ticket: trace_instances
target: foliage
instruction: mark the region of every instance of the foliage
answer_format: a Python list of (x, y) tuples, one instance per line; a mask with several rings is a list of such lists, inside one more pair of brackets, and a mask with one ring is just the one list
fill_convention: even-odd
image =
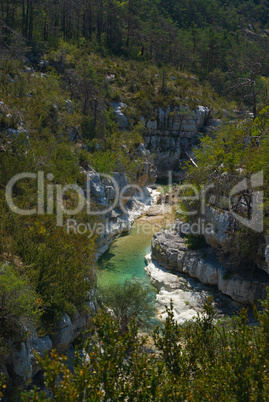
[[(45, 382), (48, 389), (52, 390), (55, 401), (84, 400), (100, 401), (101, 400), (123, 400), (127, 396), (133, 399), (143, 395), (150, 395), (149, 387), (151, 388), (148, 376), (153, 374), (153, 368), (148, 365), (150, 358), (142, 349), (145, 340), (138, 336), (137, 329), (133, 321), (130, 322), (129, 331), (119, 335), (119, 328), (117, 322), (112, 319), (109, 314), (104, 312), (99, 314), (95, 317), (94, 324), (95, 331), (93, 341), (93, 343), (87, 343), (82, 358), (78, 353), (74, 373), (71, 373), (66, 366), (66, 358), (57, 356), (53, 351), (50, 356), (46, 356), (44, 360), (37, 357), (40, 363), (45, 370)], [(33, 400), (34, 396), (26, 398), (22, 400)], [(58, 376), (61, 375), (62, 379), (58, 385)], [(35, 391), (35, 396), (39, 398), (39, 394)], [(157, 379), (158, 372), (153, 376)], [(152, 385), (154, 388), (154, 381)]]
[(0, 382), (0, 401), (1, 399), (4, 395), (4, 391), (6, 387), (5, 382), (5, 376), (2, 372)]
[[(47, 75), (46, 79), (37, 74), (26, 73), (17, 62), (10, 60), (10, 72), (14, 72), (14, 81), (3, 80), (8, 75), (8, 71), (1, 75), (0, 97), (5, 104), (1, 107), (0, 116), (5, 116), (7, 127), (2, 127), (0, 134), (1, 142), (0, 169), (1, 169), (0, 186), (1, 200), (0, 204), (1, 220), (0, 262), (11, 262), (21, 275), (30, 282), (31, 286), (41, 297), (43, 305), (42, 316), (50, 321), (52, 317), (65, 311), (71, 314), (75, 308), (83, 308), (88, 298), (88, 292), (95, 284), (92, 266), (95, 250), (94, 238), (90, 239), (85, 235), (67, 234), (66, 228), (56, 227), (55, 202), (56, 185), (76, 184), (85, 185), (85, 179), (81, 173), (79, 161), (79, 150), (66, 138), (65, 129), (78, 123), (79, 119), (77, 115), (71, 116), (66, 109), (67, 94), (60, 87), (57, 76), (53, 73)], [(53, 214), (43, 214), (36, 216), (20, 216), (10, 211), (5, 201), (5, 189), (8, 182), (14, 175), (25, 172), (36, 173), (40, 171), (45, 173), (45, 196), (48, 183), (53, 186)], [(36, 180), (21, 180), (13, 188), (13, 202), (21, 208), (31, 209), (36, 207), (38, 190)], [(93, 220), (82, 213), (76, 216), (78, 222), (93, 224)], [(70, 194), (65, 200), (69, 208), (76, 205), (77, 200)], [(18, 94), (17, 88), (20, 79), (25, 85), (25, 92)], [(15, 135), (7, 134), (8, 128), (14, 128)], [(52, 174), (52, 181), (46, 181), (46, 174)], [(44, 211), (49, 204), (44, 196)], [(13, 122), (8, 121), (7, 115), (14, 116)]]
[[(9, 180), (17, 173), (43, 171), (45, 175), (52, 174), (54, 179), (44, 182), (55, 186), (77, 183), (83, 187), (84, 177), (81, 171), (90, 165), (102, 172), (118, 171), (127, 172), (134, 182), (143, 170), (145, 158), (139, 158), (136, 151), (145, 129), (139, 118), (156, 119), (156, 109), (161, 106), (187, 106), (191, 109), (203, 104), (218, 111), (219, 115), (234, 107), (219, 97), (225, 95), (230, 99), (236, 100), (239, 106), (251, 108), (255, 116), (262, 109), (252, 125), (245, 123), (229, 126), (214, 137), (206, 137), (196, 156), (200, 170), (189, 169), (189, 179), (199, 186), (218, 182), (218, 196), (222, 197), (240, 178), (242, 173), (249, 176), (258, 169), (264, 169), (268, 189), (268, 109), (263, 109), (268, 97), (267, 45), (268, 41), (268, 7), (264, 1), (236, 1), (233, 5), (217, 0), (168, 1), (164, 0), (97, 1), (49, 0), (21, 1), (1, 1), (0, 64), (0, 211), (1, 215), (0, 238), (0, 262), (13, 267), (14, 286), (21, 285), (30, 299), (36, 293), (42, 302), (42, 318), (49, 322), (64, 311), (72, 314), (76, 308), (83, 309), (90, 290), (95, 284), (94, 269), (95, 237), (90, 239), (85, 235), (68, 235), (64, 229), (55, 226), (55, 215), (19, 217), (10, 211), (5, 202), (5, 188)], [(95, 356), (96, 373), (85, 369), (85, 381), (80, 378), (81, 363), (78, 358), (78, 371), (74, 375), (66, 371), (65, 362), (52, 361), (51, 371), (58, 362), (57, 372), (65, 369), (65, 376), (73, 379), (68, 384), (64, 381), (57, 400), (84, 399), (85, 383), (90, 378), (89, 398), (102, 396), (109, 363), (108, 356), (115, 354), (105, 391), (110, 398), (120, 400), (128, 396), (132, 399), (175, 400), (191, 398), (199, 388), (193, 379), (203, 363), (213, 379), (206, 359), (196, 356), (195, 370), (189, 369), (189, 378), (184, 378), (181, 370), (172, 375), (167, 361), (143, 354), (134, 325), (116, 341), (115, 334), (129, 323), (130, 315), (119, 326), (108, 317), (101, 318), (95, 333), (107, 348), (106, 357), (97, 343)], [(38, 191), (35, 181), (27, 180), (18, 183), (14, 188), (14, 202), (22, 208), (35, 208)], [(128, 131), (119, 130), (111, 103), (121, 101), (128, 105), (124, 112), (129, 122)], [(22, 299), (21, 312), (13, 299), (15, 320), (30, 318), (36, 305), (27, 306)], [(95, 220), (82, 213), (75, 216), (78, 222), (94, 226)], [(76, 206), (76, 197), (66, 194), (65, 202), (68, 207)], [(241, 247), (239, 239), (236, 243), (242, 252), (251, 250), (251, 254), (255, 254), (255, 248)], [(55, 375), (49, 384), (58, 393)], [(174, 338), (177, 332), (171, 315), (170, 323)], [(102, 319), (107, 324), (104, 333), (100, 333)], [(17, 291), (7, 279), (7, 288), (12, 292)], [(269, 198), (266, 190), (264, 206), (268, 209)], [(220, 389), (212, 398), (224, 398)], [(116, 378), (117, 368), (126, 374)], [(252, 137), (246, 146), (246, 136)], [(113, 343), (115, 350), (110, 349), (109, 342)], [(133, 346), (127, 350), (125, 343)], [(187, 355), (193, 357), (191, 348)]]
[[(204, 313), (192, 322), (179, 326), (174, 319), (172, 307), (167, 309), (168, 316), (163, 328), (155, 330), (153, 336), (155, 345), (153, 350), (146, 350), (145, 340), (138, 336), (135, 324), (131, 321), (128, 332), (120, 335), (117, 321), (106, 313), (99, 313), (94, 322), (95, 328), (93, 342), (87, 345), (83, 356), (77, 356), (74, 374), (69, 371), (64, 357), (60, 358), (54, 353), (44, 359), (37, 357), (45, 372), (45, 386), (54, 393), (55, 400), (68, 401), (72, 399), (81, 400), (144, 400), (165, 401), (192, 400), (196, 401), (205, 400), (235, 401), (252, 400), (266, 401), (268, 397), (268, 375), (269, 371), (268, 350), (268, 325), (269, 297), (263, 303), (262, 311), (256, 311), (257, 325), (247, 325), (247, 312), (243, 309), (240, 316), (217, 322), (214, 318), (212, 300), (206, 300)], [(36, 389), (32, 394), (24, 395), (24, 401), (45, 400), (45, 396), (41, 400), (41, 395)]]
[(95, 284), (95, 281), (92, 268), (94, 251), (95, 249), (94, 238), (90, 239), (85, 235), (68, 234), (65, 227), (57, 227), (55, 218), (47, 217), (37, 217), (21, 219), (4, 210), (1, 232), (5, 234), (3, 236), (2, 249), (3, 253), (2, 258), (7, 259), (17, 266), (18, 270), (30, 280), (31, 284), (41, 297), (43, 305), (43, 318), (47, 317), (50, 321), (55, 314), (60, 314), (64, 311), (72, 314), (75, 308), (83, 309), (88, 298), (88, 293)]
[(155, 314), (154, 301), (151, 294), (149, 292), (139, 280), (135, 279), (130, 281), (126, 281), (122, 284), (113, 285), (100, 289), (100, 300), (102, 304), (112, 309), (114, 315), (118, 323), (119, 328), (121, 332), (126, 332), (126, 331), (130, 322), (133, 318), (138, 326), (148, 326)]
[[(106, 60), (113, 56), (120, 56), (125, 59), (152, 62), (160, 66), (172, 64), (184, 71), (190, 71), (204, 80), (209, 79), (219, 93), (231, 94), (231, 88), (238, 87), (238, 78), (246, 79), (249, 62), (261, 64), (260, 76), (268, 76), (266, 59), (268, 42), (268, 5), (263, 0), (251, 1), (240, 0), (228, 5), (220, 0), (188, 0), (172, 2), (167, 0), (141, 0), (119, 1), (103, 0), (101, 4), (97, 1), (86, 2), (69, 0), (54, 2), (50, 0), (43, 2), (39, 0), (35, 1), (21, 2), (14, 0), (11, 7), (8, 1), (2, 4), (3, 33), (0, 39), (0, 44), (6, 53), (9, 48), (11, 53), (20, 56), (26, 40), (36, 57), (47, 50), (55, 54), (55, 64), (61, 73), (65, 70), (66, 66), (71, 67), (77, 63), (80, 67), (80, 73), (72, 76), (73, 88), (83, 100), (84, 113), (89, 109), (95, 108), (94, 104), (99, 96), (100, 85), (94, 85), (98, 80), (95, 72), (80, 62), (82, 53), (98, 53)], [(144, 105), (151, 106), (145, 101), (155, 90), (140, 86), (139, 97)], [(170, 90), (165, 79), (169, 76), (163, 67), (161, 78), (161, 94)], [(241, 90), (232, 92), (240, 104), (241, 100), (250, 107), (249, 99), (244, 99), (245, 93)], [(265, 93), (265, 86), (257, 76), (254, 83), (260, 85), (258, 97)], [(111, 74), (112, 67), (106, 61), (108, 74)], [(39, 69), (44, 70), (47, 66), (41, 63)], [(137, 84), (133, 82), (129, 88), (135, 88)], [(120, 85), (122, 77), (116, 77)], [(254, 95), (247, 92), (247, 97)]]
[(13, 339), (22, 340), (25, 336), (25, 326), (37, 323), (42, 311), (42, 300), (32, 288), (27, 279), (22, 277), (13, 267), (6, 265), (0, 265), (0, 346), (0, 355), (2, 356), (7, 352), (9, 339)]

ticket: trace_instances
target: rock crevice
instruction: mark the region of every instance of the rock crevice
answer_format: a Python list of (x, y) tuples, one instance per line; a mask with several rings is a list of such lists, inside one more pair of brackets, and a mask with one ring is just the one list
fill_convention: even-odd
[(186, 160), (186, 151), (190, 153), (193, 147), (198, 145), (200, 137), (206, 132), (217, 130), (220, 124), (220, 120), (209, 119), (211, 111), (207, 107), (199, 106), (195, 109), (191, 110), (187, 107), (170, 106), (165, 110), (161, 107), (156, 110), (156, 120), (146, 120), (142, 116), (141, 120), (145, 127), (144, 141), (147, 149), (153, 154), (157, 155), (156, 168), (157, 166), (157, 175), (159, 179), (167, 179), (168, 173), (172, 171), (174, 176), (181, 177), (180, 166), (180, 162)]

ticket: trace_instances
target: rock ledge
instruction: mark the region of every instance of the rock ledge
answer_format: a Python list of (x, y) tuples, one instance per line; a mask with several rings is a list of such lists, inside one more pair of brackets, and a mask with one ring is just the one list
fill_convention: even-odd
[[(185, 273), (192, 277), (197, 278), (202, 284), (211, 285), (216, 285), (221, 292), (229, 296), (234, 300), (239, 303), (248, 305), (266, 297), (266, 289), (269, 285), (269, 276), (262, 272), (251, 274), (246, 273), (245, 275), (233, 274), (222, 265), (215, 256), (214, 250), (207, 248), (197, 251), (188, 250), (185, 240), (181, 237), (175, 229), (161, 230), (153, 236), (151, 248), (152, 252), (152, 259), (156, 261), (164, 267), (179, 273)], [(156, 280), (152, 278), (153, 285)]]

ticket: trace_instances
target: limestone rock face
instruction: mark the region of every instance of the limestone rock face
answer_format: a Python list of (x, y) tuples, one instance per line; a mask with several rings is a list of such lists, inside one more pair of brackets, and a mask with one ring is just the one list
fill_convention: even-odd
[(112, 175), (113, 178), (117, 184), (120, 192), (124, 189), (126, 190), (124, 193), (124, 195), (128, 195), (130, 194), (129, 185), (127, 177), (125, 173), (115, 172)]
[[(90, 198), (99, 210), (101, 221), (98, 227), (98, 232), (99, 236), (97, 241), (98, 251), (96, 257), (97, 260), (108, 248), (111, 243), (119, 236), (130, 231), (134, 220), (140, 217), (144, 210), (146, 205), (151, 204), (153, 200), (145, 185), (147, 179), (151, 173), (151, 166), (148, 166), (144, 173), (144, 177), (140, 177), (141, 182), (137, 183), (141, 191), (137, 194), (135, 188), (130, 187), (126, 174), (121, 172), (113, 172), (110, 176), (101, 175), (89, 166), (88, 171), (84, 170), (82, 171), (89, 180)], [(140, 151), (147, 152), (142, 145), (140, 143)]]
[[(186, 159), (185, 150), (189, 150), (199, 142), (199, 137), (206, 123), (210, 113), (209, 109), (203, 106), (198, 106), (195, 110), (191, 111), (188, 107), (168, 106), (167, 109), (159, 108), (155, 111), (157, 117), (155, 121), (151, 119), (147, 121), (141, 117), (147, 131), (144, 135), (145, 146), (150, 152), (157, 155), (156, 165), (158, 178), (167, 178), (169, 171), (173, 171), (175, 175), (179, 170), (180, 161)], [(220, 122), (216, 122), (214, 127), (218, 126)]]
[(111, 105), (113, 107), (117, 122), (119, 126), (119, 128), (124, 129), (126, 129), (128, 126), (128, 120), (126, 116), (124, 115), (123, 110), (123, 109), (127, 107), (127, 105), (121, 102), (111, 102), (110, 106)]
[(154, 165), (150, 162), (149, 161), (145, 161), (143, 164), (143, 168), (142, 169), (137, 176), (136, 181), (136, 185), (137, 185), (141, 188), (145, 187), (149, 183), (154, 183), (156, 178), (156, 169)]
[[(205, 217), (207, 224), (211, 224), (213, 228), (209, 233), (208, 229), (204, 234), (205, 239), (208, 245), (214, 248), (222, 247), (229, 238), (229, 234), (233, 228), (233, 223), (234, 219), (231, 213), (228, 209), (227, 204), (227, 200), (223, 198), (222, 202), (218, 199), (217, 204), (218, 208), (211, 206), (206, 208), (206, 212)], [(262, 270), (269, 274), (269, 238), (265, 237), (263, 242), (261, 240), (260, 250), (257, 254), (255, 260), (255, 264)]]
[(216, 314), (220, 316), (224, 314), (231, 314), (239, 309), (239, 304), (231, 300), (226, 296), (215, 290), (211, 290), (212, 287), (202, 284), (195, 279), (183, 274), (179, 275), (175, 272), (168, 271), (157, 262), (151, 259), (150, 253), (146, 258), (148, 264), (145, 269), (149, 276), (151, 282), (158, 292), (156, 296), (156, 308), (159, 319), (163, 322), (166, 320), (167, 316), (166, 307), (170, 305), (173, 301), (173, 310), (175, 319), (178, 324), (182, 324), (186, 321), (193, 321), (203, 309), (204, 302), (209, 296), (213, 296), (214, 300), (214, 306)]
[(147, 124), (146, 126), (149, 132), (155, 132), (157, 130), (158, 126), (157, 121), (155, 120), (148, 120)]
[(142, 216), (142, 215), (150, 206), (154, 201), (154, 192), (146, 188), (141, 188), (141, 193), (137, 193), (132, 196), (127, 203), (121, 206), (114, 209), (109, 213), (105, 215), (102, 226), (102, 230), (99, 237), (97, 241), (98, 251), (96, 255), (96, 260), (108, 249), (110, 244), (117, 238), (126, 233), (130, 232), (132, 226), (135, 220)]
[(17, 138), (20, 132), (18, 129), (14, 129), (10, 128), (6, 130), (8, 136), (15, 138)]
[[(55, 327), (52, 334), (39, 338), (33, 329), (27, 339), (23, 342), (11, 343), (11, 354), (5, 357), (5, 361), (0, 362), (0, 373), (4, 372), (8, 380), (7, 385), (11, 387), (23, 385), (29, 380), (33, 378), (41, 371), (41, 368), (38, 364), (35, 357), (35, 353), (42, 357), (53, 348), (56, 348), (59, 353), (66, 352), (77, 336), (87, 327), (88, 321), (88, 316), (76, 313), (72, 321), (67, 314), (64, 314), (61, 319)], [(96, 305), (95, 301), (89, 301), (88, 306), (92, 311), (96, 311)], [(94, 295), (89, 295), (89, 300), (93, 300), (92, 297)]]
[(162, 265), (170, 269), (178, 270), (181, 265), (178, 261), (181, 261), (181, 257), (186, 253), (187, 247), (182, 237), (178, 236), (175, 236), (173, 231), (169, 230), (164, 230), (157, 233), (153, 236), (151, 248), (152, 250), (152, 259), (156, 260)]
[(32, 377), (34, 377), (41, 369), (39, 365), (37, 364), (34, 353), (37, 352), (40, 357), (44, 357), (46, 351), (50, 351), (53, 347), (53, 345), (52, 341), (49, 336), (46, 336), (41, 338), (37, 337), (32, 337), (29, 341), (30, 352), (32, 369)]
[[(265, 274), (261, 272), (254, 275), (250, 273), (240, 274), (233, 274), (225, 268), (217, 259), (212, 249), (204, 249), (201, 251), (191, 251), (187, 249), (184, 239), (178, 233), (174, 228), (169, 230), (163, 230), (155, 234), (153, 238), (151, 247), (152, 253), (152, 259), (155, 260), (165, 268), (184, 273), (196, 278), (203, 284), (216, 285), (221, 292), (229, 296), (238, 303), (249, 304), (258, 300), (266, 298), (266, 289), (269, 285), (269, 277)], [(158, 281), (164, 282), (163, 273), (159, 277), (159, 281), (156, 277), (152, 276), (152, 284), (158, 288), (161, 286)]]
[(113, 201), (115, 199), (116, 195), (116, 194), (115, 190), (113, 186), (109, 186), (109, 185), (105, 187), (105, 195), (108, 201)]
[(182, 324), (187, 321), (192, 321), (197, 317), (198, 311), (194, 308), (199, 306), (195, 298), (188, 291), (188, 293), (181, 289), (177, 289), (171, 292), (164, 289), (162, 289), (156, 297), (156, 307), (159, 312), (159, 316), (162, 321), (165, 321), (168, 315), (163, 306), (169, 306), (172, 298), (174, 309), (174, 317), (178, 324)]
[(144, 143), (141, 143), (138, 147), (137, 151), (138, 155), (138, 156), (142, 157), (145, 156), (149, 156), (150, 154), (151, 153), (147, 150), (146, 149)]
[(72, 100), (68, 99), (65, 101), (66, 105), (66, 109), (68, 113), (72, 115), (73, 113), (73, 104)]
[(205, 237), (206, 242), (212, 247), (215, 248), (222, 245), (228, 239), (228, 235), (231, 224), (231, 214), (227, 211), (219, 210), (213, 207), (208, 207), (210, 208), (206, 208), (206, 212), (205, 219), (206, 217), (206, 222), (212, 224), (213, 229), (210, 233), (206, 232)]
[[(113, 172), (110, 176), (102, 175), (97, 172), (89, 166), (88, 171), (84, 170), (82, 171), (89, 180), (90, 198), (99, 209), (101, 221), (98, 227), (98, 232), (99, 236), (97, 241), (98, 251), (96, 255), (96, 260), (107, 250), (109, 246), (115, 239), (121, 235), (129, 232), (134, 221), (141, 216), (147, 205), (151, 205), (153, 201), (151, 194), (145, 185), (149, 177), (153, 177), (154, 173), (151, 163), (145, 163), (144, 169), (136, 185), (140, 190), (139, 192), (136, 187), (130, 186), (126, 174), (121, 172)], [(147, 153), (143, 144), (140, 144), (140, 151)]]
[(70, 317), (65, 313), (57, 324), (56, 329), (55, 327), (54, 335), (52, 335), (53, 346), (58, 349), (56, 350), (63, 351), (67, 350), (69, 346), (82, 331), (83, 328), (85, 328), (87, 321), (86, 316), (82, 316), (77, 313), (73, 321), (71, 321)]
[(183, 267), (182, 272), (188, 273), (190, 276), (195, 277), (200, 280), (202, 284), (216, 285), (218, 282), (218, 273), (221, 267), (216, 261), (212, 261), (203, 259), (201, 254), (196, 251), (190, 251), (184, 256)]
[(146, 268), (147, 273), (150, 275), (151, 282), (155, 288), (159, 291), (164, 287), (168, 290), (174, 290), (181, 286), (186, 288), (186, 281), (180, 277), (175, 274), (176, 273), (169, 272), (163, 267), (155, 262), (154, 265), (151, 260), (151, 255), (145, 257), (148, 258), (148, 265)]
[(84, 170), (83, 171), (88, 180), (89, 184), (90, 194), (91, 200), (93, 200), (95, 204), (100, 206), (107, 207), (109, 206), (109, 201), (113, 201), (117, 198), (117, 205), (114, 206), (119, 206), (119, 195), (122, 191), (122, 194), (125, 198), (133, 194), (130, 187), (128, 181), (126, 174), (121, 172), (114, 172), (109, 175), (104, 175), (100, 174), (93, 169), (89, 165), (88, 171)]
[(218, 286), (221, 291), (225, 294), (229, 295), (232, 299), (237, 301), (243, 304), (250, 304), (266, 297), (266, 289), (269, 285), (269, 281), (263, 280), (265, 281), (254, 280), (249, 276), (234, 275), (231, 277), (225, 278), (225, 276), (219, 275), (218, 278)]
[(90, 191), (92, 196), (97, 204), (105, 206), (107, 206), (107, 199), (105, 194), (105, 190), (103, 185), (99, 174), (93, 170), (92, 170), (88, 172), (89, 181), (90, 185)]
[(68, 131), (67, 133), (69, 141), (73, 142), (74, 141), (79, 137), (79, 132), (78, 128), (74, 127), (71, 127)]
[(13, 347), (11, 355), (11, 363), (7, 365), (8, 370), (11, 374), (16, 380), (17, 384), (24, 383), (32, 377), (32, 372), (31, 355), (29, 346), (26, 342), (22, 342)]
[[(158, 317), (164, 322), (167, 317), (165, 306), (170, 306), (171, 300), (173, 301), (175, 319), (180, 324), (187, 320), (191, 320), (197, 316), (197, 311), (192, 306), (197, 304), (191, 291), (191, 287), (186, 280), (177, 276), (176, 274), (168, 272), (161, 266), (158, 263), (151, 261), (151, 255), (145, 257), (148, 261), (148, 265), (145, 269), (149, 276), (152, 284), (158, 290), (158, 294), (156, 296), (156, 308), (158, 313)], [(193, 299), (191, 304), (191, 298)]]

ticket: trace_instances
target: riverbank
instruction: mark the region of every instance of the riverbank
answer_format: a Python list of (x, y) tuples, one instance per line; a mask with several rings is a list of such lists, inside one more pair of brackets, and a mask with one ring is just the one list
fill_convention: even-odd
[[(162, 230), (153, 236), (151, 247), (151, 255), (147, 256), (148, 265), (146, 269), (151, 282), (158, 292), (156, 299), (156, 306), (160, 317), (165, 320), (165, 306), (170, 305), (170, 299), (173, 299), (178, 322), (182, 322), (186, 319), (190, 319), (199, 312), (205, 298), (209, 295), (213, 295), (217, 310), (226, 315), (234, 312), (244, 305), (250, 305), (255, 302), (266, 297), (266, 290), (269, 285), (269, 280), (267, 275), (263, 271), (259, 270), (254, 273), (236, 274), (231, 273), (217, 258), (214, 250), (208, 247), (198, 250), (189, 250), (186, 243), (186, 240), (179, 235), (176, 229), (170, 229), (168, 230)], [(199, 296), (193, 292), (200, 292)]]
[(145, 256), (147, 263), (145, 270), (149, 276), (151, 284), (154, 286), (157, 292), (156, 297), (156, 304), (157, 318), (164, 323), (167, 317), (166, 306), (170, 306), (171, 300), (174, 308), (174, 317), (178, 324), (182, 324), (186, 321), (194, 320), (197, 315), (203, 311), (203, 306), (205, 301), (208, 297), (212, 297), (216, 317), (231, 316), (239, 311), (243, 307), (241, 305), (219, 291), (216, 286), (204, 285), (196, 279), (192, 278), (188, 275), (183, 273), (180, 274), (166, 269), (156, 261), (152, 260), (151, 253)]

